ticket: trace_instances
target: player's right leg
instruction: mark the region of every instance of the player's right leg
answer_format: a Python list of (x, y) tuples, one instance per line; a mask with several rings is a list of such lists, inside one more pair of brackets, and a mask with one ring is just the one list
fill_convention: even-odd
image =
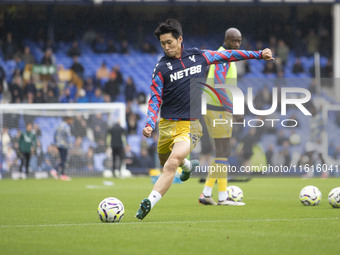
[(136, 218), (142, 220), (150, 211), (157, 202), (161, 199), (171, 186), (177, 169), (184, 159), (190, 152), (190, 144), (184, 141), (174, 144), (172, 151), (165, 163), (163, 169), (162, 173), (155, 184), (153, 189), (148, 198), (143, 199), (138, 210), (136, 214)]

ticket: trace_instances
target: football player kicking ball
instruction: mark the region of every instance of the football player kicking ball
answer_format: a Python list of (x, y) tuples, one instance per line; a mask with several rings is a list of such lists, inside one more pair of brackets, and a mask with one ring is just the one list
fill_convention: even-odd
[(148, 198), (143, 199), (136, 214), (136, 218), (142, 220), (169, 189), (173, 181), (176, 171), (179, 166), (183, 169), (180, 178), (183, 182), (190, 178), (191, 173), (198, 165), (198, 161), (190, 161), (185, 159), (196, 145), (202, 135), (202, 127), (198, 120), (200, 112), (195, 113), (195, 109), (190, 110), (190, 79), (197, 78), (203, 78), (205, 68), (209, 65), (249, 59), (258, 59), (273, 60), (272, 54), (270, 49), (266, 49), (262, 51), (237, 51), (233, 50), (211, 51), (203, 51), (196, 48), (186, 49), (182, 46), (183, 39), (182, 29), (180, 23), (173, 19), (168, 19), (157, 27), (154, 34), (160, 42), (165, 54), (156, 65), (154, 70), (151, 87), (151, 97), (148, 103), (147, 122), (146, 126), (143, 130), (144, 137), (150, 137), (155, 127), (159, 112), (161, 109), (161, 119), (159, 125), (159, 138), (157, 150), (160, 162), (163, 167), (163, 171), (153, 188)]
[[(211, 163), (212, 168), (217, 170), (219, 165), (221, 170), (228, 165), (228, 158), (230, 154), (230, 138), (232, 134), (232, 125), (213, 125), (214, 119), (226, 119), (230, 124), (233, 118), (232, 111), (233, 103), (231, 94), (223, 88), (217, 88), (216, 90), (220, 95), (223, 106), (219, 104), (210, 97), (207, 98), (207, 113), (205, 116), (205, 121), (209, 134), (214, 140), (216, 156)], [(208, 174), (203, 191), (199, 198), (199, 203), (206, 205), (230, 205), (239, 206), (246, 204), (242, 202), (236, 202), (228, 198), (227, 189), (227, 172), (216, 173), (215, 171)], [(210, 66), (207, 81), (210, 86), (215, 87), (215, 84), (224, 84), (237, 86), (237, 70), (234, 61), (226, 64), (218, 64)], [(235, 28), (229, 28), (225, 33), (224, 45), (219, 48), (219, 51), (227, 49), (238, 50), (240, 47), (242, 40), (241, 32)], [(215, 202), (212, 197), (212, 191), (217, 178), (218, 190), (218, 203)], [(233, 116), (236, 118), (243, 118), (242, 116)], [(237, 122), (241, 120), (236, 119)]]

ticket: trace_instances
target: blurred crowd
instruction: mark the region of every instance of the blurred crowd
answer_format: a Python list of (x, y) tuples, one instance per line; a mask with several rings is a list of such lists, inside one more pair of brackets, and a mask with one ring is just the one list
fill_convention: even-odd
[[(32, 53), (32, 49), (15, 30), (4, 30), (0, 35), (0, 56), (3, 64), (10, 60), (15, 62), (12, 73), (6, 73), (6, 68), (0, 64), (0, 94), (1, 102), (14, 103), (87, 103), (120, 102), (126, 103), (126, 137), (138, 135), (139, 126), (143, 125), (145, 113), (146, 95), (136, 86), (133, 78), (121, 71), (120, 63), (116, 63), (111, 69), (104, 60), (98, 67), (94, 75), (85, 75), (86, 66), (80, 60), (83, 53), (79, 44), (85, 44), (95, 54), (120, 54), (133, 57), (131, 51), (143, 52), (147, 54), (162, 54), (159, 45), (153, 41), (146, 38), (146, 26), (139, 24), (133, 28), (133, 42), (126, 26), (130, 18), (133, 22), (132, 14), (125, 12), (123, 19), (126, 24), (120, 28), (115, 36), (108, 32), (98, 31), (95, 26), (90, 26), (82, 32), (75, 33), (71, 26), (58, 37), (56, 30), (56, 38), (51, 37), (46, 29), (39, 28), (32, 39), (43, 53), (40, 59), (36, 58), (37, 54)], [(314, 24), (319, 17), (312, 13), (304, 24), (293, 24), (282, 20), (279, 27), (275, 22), (267, 25), (268, 30), (264, 30), (260, 18), (251, 33), (244, 27), (240, 26), (243, 36), (243, 49), (262, 49), (266, 47), (271, 48), (277, 61), (266, 62), (262, 70), (257, 71), (272, 77), (285, 78), (289, 60), (293, 56), (295, 60), (289, 71), (295, 74), (303, 73), (310, 77), (314, 77), (314, 65), (308, 71), (302, 61), (304, 57), (310, 57), (317, 51), (327, 58), (327, 63), (323, 66), (321, 71), (322, 77), (333, 78), (333, 69), (331, 56), (332, 40), (331, 32), (322, 23)], [(70, 153), (70, 168), (77, 166), (90, 170), (94, 169), (94, 154), (107, 153), (109, 146), (105, 137), (109, 128), (105, 122), (99, 118), (94, 120), (85, 120), (81, 118), (75, 120), (74, 147)], [(148, 144), (143, 139), (137, 154), (130, 148), (135, 145), (126, 143), (124, 148), (127, 167), (145, 166), (150, 168), (155, 167), (156, 157), (155, 145), (157, 140), (156, 134)], [(5, 122), (8, 126), (4, 128), (3, 137), (7, 137), (7, 146), (3, 144), (8, 169), (15, 168), (18, 164), (16, 157), (16, 140), (20, 130), (14, 135), (7, 131), (18, 127), (16, 118), (10, 118)], [(33, 169), (48, 169), (57, 163), (57, 152), (55, 147), (52, 143), (45, 152), (39, 147), (39, 143), (31, 163)], [(205, 37), (195, 45), (190, 45), (190, 35), (185, 35), (190, 47), (200, 45), (205, 48), (204, 38), (209, 37), (217, 38), (215, 48), (219, 46), (222, 37), (210, 34), (203, 19), (197, 24), (187, 21), (186, 29), (194, 35), (203, 33)], [(273, 145), (269, 146), (267, 153), (268, 161), (286, 162), (290, 160), (288, 155), (289, 139), (284, 139), (280, 144), (280, 150), (276, 156), (270, 156)], [(255, 144), (261, 139), (260, 128), (254, 133), (252, 129), (244, 136), (237, 136), (237, 129), (231, 142), (242, 141)], [(63, 50), (72, 61), (72, 65), (68, 69), (56, 62), (55, 52)], [(268, 88), (264, 87), (256, 96), (255, 101), (261, 104), (269, 103), (271, 97)], [(96, 146), (89, 146), (85, 152), (82, 145), (87, 135), (87, 129), (91, 129), (96, 142)], [(239, 77), (251, 71), (246, 61), (239, 69)], [(56, 68), (50, 73), (35, 71), (36, 65), (45, 68)], [(281, 136), (279, 130), (266, 130), (266, 132), (276, 134), (279, 140)], [(333, 145), (334, 155), (339, 155), (340, 149)], [(310, 86), (310, 92), (315, 93), (315, 83)], [(35, 126), (35, 130), (39, 133), (39, 126)], [(261, 109), (262, 105), (256, 105), (257, 109)], [(243, 148), (252, 148), (251, 144)], [(56, 42), (61, 39), (64, 43)]]

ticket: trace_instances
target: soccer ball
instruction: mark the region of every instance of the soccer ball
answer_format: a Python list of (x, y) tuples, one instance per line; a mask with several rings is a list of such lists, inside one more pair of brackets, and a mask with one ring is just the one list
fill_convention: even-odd
[(228, 186), (227, 189), (228, 198), (236, 202), (241, 202), (243, 198), (243, 191), (237, 186)]
[(108, 197), (101, 201), (98, 207), (97, 211), (99, 218), (102, 222), (119, 222), (122, 218), (124, 216), (124, 212), (125, 212), (123, 203), (118, 199), (113, 197)]
[(340, 208), (340, 187), (335, 187), (337, 188), (332, 189), (329, 194), (328, 196), (328, 200), (330, 204), (333, 208)]
[(322, 196), (322, 195), (320, 191), (317, 187), (313, 186), (307, 186), (303, 188), (300, 193), (300, 200), (303, 205), (308, 206), (312, 205), (315, 206), (319, 204), (321, 200)]

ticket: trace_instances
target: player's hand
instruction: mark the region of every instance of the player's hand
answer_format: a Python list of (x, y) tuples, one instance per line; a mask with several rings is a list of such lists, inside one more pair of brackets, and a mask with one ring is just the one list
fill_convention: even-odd
[(151, 126), (147, 126), (142, 130), (144, 131), (142, 131), (144, 136), (148, 138), (150, 137), (153, 131), (153, 128)]
[(263, 50), (262, 53), (262, 59), (266, 60), (267, 61), (271, 60), (275, 60), (272, 55), (272, 53), (271, 49), (267, 48)]

